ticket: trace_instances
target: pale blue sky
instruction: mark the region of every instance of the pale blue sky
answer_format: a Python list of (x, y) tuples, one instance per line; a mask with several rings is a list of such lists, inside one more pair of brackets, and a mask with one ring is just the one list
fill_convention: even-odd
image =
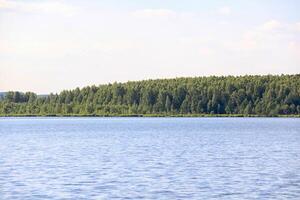
[(66, 0), (0, 0), (0, 91), (15, 90), (41, 93), (58, 92), (64, 89), (71, 89), (88, 85), (96, 85), (115, 81), (122, 82), (130, 80), (135, 80), (189, 76), (226, 75), (265, 74), (289, 74), (300, 73), (300, 0), (230, 0), (226, 1), (214, 0), (207, 1), (195, 0), (97, 0), (92, 1)]

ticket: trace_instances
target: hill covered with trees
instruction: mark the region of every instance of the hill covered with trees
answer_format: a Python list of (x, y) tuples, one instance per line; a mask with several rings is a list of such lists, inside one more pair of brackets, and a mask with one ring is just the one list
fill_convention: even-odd
[(38, 96), (31, 92), (22, 93), (20, 92), (7, 92), (4, 97), (0, 101), (0, 115), (4, 116), (15, 115), (95, 115), (103, 116), (142, 115), (164, 116), (173, 115), (189, 115), (193, 116), (202, 115), (241, 115), (246, 116), (251, 115), (266, 116), (289, 115), (300, 115), (300, 74), (297, 75), (289, 75), (245, 76), (234, 76), (183, 78), (150, 80), (129, 82), (125, 83), (117, 83), (79, 88), (72, 90), (65, 90), (58, 94), (51, 94), (47, 96)]

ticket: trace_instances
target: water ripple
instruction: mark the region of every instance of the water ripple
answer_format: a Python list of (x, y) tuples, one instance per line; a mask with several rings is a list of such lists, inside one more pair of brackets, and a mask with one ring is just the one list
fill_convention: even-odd
[(273, 199), (300, 199), (300, 119), (242, 118), (121, 118), (0, 118), (0, 199), (26, 200), (45, 199)]

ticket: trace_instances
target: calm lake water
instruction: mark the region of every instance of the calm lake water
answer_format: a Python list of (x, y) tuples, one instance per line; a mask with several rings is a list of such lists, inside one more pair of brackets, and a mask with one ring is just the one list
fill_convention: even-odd
[(286, 118), (0, 118), (0, 199), (125, 199), (295, 199), (300, 200), (300, 119)]

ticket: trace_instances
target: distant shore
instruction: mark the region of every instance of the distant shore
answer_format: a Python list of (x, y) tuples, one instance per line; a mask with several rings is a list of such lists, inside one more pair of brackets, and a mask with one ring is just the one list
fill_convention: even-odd
[(117, 83), (95, 86), (96, 85), (70, 90), (65, 90), (57, 94), (52, 94), (40, 96), (32, 92), (28, 92), (24, 93), (16, 91), (10, 91), (0, 98), (0, 116), (27, 116), (88, 117), (300, 117), (300, 74), (293, 75), (231, 76), (219, 76), (165, 79), (148, 80), (122, 83)]
[(45, 115), (41, 114), (39, 115), (33, 114), (35, 115), (27, 114), (15, 114), (11, 115), (0, 115), (0, 117), (163, 117), (161, 118), (168, 117), (188, 117), (192, 118), (201, 117), (224, 117), (228, 118), (233, 117), (242, 117), (240, 118), (247, 117), (265, 117), (292, 118), (300, 118), (300, 115), (255, 115), (235, 114), (103, 114), (105, 115), (91, 114), (88, 115), (84, 114), (70, 114), (66, 115), (56, 114), (49, 114)]

